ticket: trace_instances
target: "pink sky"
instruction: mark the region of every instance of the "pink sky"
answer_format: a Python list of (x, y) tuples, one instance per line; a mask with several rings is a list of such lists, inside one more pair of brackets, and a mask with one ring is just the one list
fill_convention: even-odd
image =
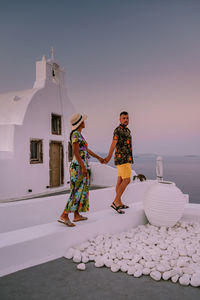
[(102, 88), (101, 86), (90, 89), (84, 86), (78, 91), (73, 91), (72, 97), (76, 106), (80, 111), (88, 114), (88, 118), (84, 134), (92, 148), (99, 151), (108, 151), (112, 136), (113, 129), (118, 125), (119, 113), (124, 110), (128, 110), (130, 117), (130, 122), (129, 126), (133, 134), (135, 153), (178, 154), (182, 155), (193, 154), (200, 155), (200, 119), (199, 80), (195, 74), (184, 74), (172, 72), (172, 75), (168, 74), (167, 76), (161, 74), (159, 77), (142, 80), (135, 82), (122, 82), (116, 85), (115, 84)]
[(79, 112), (88, 114), (87, 128), (84, 133), (94, 150), (107, 151), (111, 142), (113, 129), (118, 125), (119, 112), (126, 109), (130, 115), (130, 125), (134, 138), (135, 153), (180, 154), (200, 154), (200, 100), (200, 38), (199, 34), (200, 22), (200, 1), (192, 0), (188, 1), (182, 0), (165, 1), (165, 0), (124, 1), (112, 0), (83, 0), (54, 2), (35, 0), (31, 8), (27, 1), (21, 0), (11, 3), (5, 1), (1, 4), (0, 17), (1, 50), (0, 63), (1, 67), (0, 78), (0, 93), (31, 88), (35, 79), (35, 61), (40, 60), (43, 54), (48, 56), (49, 50), (53, 46), (55, 50), (56, 59), (67, 71), (67, 81), (69, 96)]

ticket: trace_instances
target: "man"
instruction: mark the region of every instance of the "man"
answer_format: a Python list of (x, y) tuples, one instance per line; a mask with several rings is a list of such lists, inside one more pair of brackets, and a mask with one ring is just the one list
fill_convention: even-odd
[(121, 210), (129, 207), (122, 203), (121, 198), (124, 191), (130, 182), (131, 172), (131, 164), (133, 163), (132, 144), (131, 132), (128, 128), (129, 120), (129, 116), (127, 112), (124, 111), (120, 113), (120, 124), (114, 131), (112, 144), (111, 144), (108, 156), (105, 159), (105, 163), (109, 163), (115, 149), (115, 154), (114, 158), (118, 171), (118, 178), (116, 186), (116, 196), (111, 206), (114, 209), (120, 214), (123, 214), (125, 211)]

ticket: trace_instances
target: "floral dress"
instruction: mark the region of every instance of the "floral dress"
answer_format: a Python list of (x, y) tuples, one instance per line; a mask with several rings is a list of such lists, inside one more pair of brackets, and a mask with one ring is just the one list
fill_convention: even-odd
[[(72, 161), (70, 165), (70, 195), (65, 208), (64, 211), (66, 213), (74, 212), (76, 211), (81, 212), (85, 212), (89, 210), (89, 176), (85, 177), (82, 175), (81, 168), (78, 162), (74, 156)], [(82, 160), (87, 170), (88, 168), (88, 158), (89, 158), (87, 150), (87, 143), (84, 138), (79, 131), (74, 131), (73, 135), (72, 136), (72, 144), (78, 142), (79, 144), (79, 153)]]

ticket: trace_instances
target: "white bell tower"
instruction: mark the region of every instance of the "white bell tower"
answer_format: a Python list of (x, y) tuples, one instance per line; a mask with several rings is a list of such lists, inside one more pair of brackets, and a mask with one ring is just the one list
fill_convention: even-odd
[(50, 84), (55, 84), (63, 86), (65, 86), (65, 73), (64, 69), (62, 69), (56, 61), (55, 58), (55, 52), (53, 48), (51, 48), (51, 58), (47, 60), (45, 56), (42, 57), (41, 61), (37, 61), (36, 64), (36, 79), (33, 88), (43, 88), (45, 85)]

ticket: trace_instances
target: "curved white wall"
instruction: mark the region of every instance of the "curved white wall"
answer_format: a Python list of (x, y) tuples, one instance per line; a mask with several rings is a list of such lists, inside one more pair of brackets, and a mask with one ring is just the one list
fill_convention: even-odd
[[(0, 179), (0, 200), (24, 197), (31, 195), (44, 193), (50, 191), (45, 187), (49, 185), (49, 142), (52, 140), (62, 141), (64, 148), (64, 185), (58, 188), (54, 188), (52, 191), (62, 189), (67, 186), (67, 182), (69, 179), (67, 167), (67, 141), (70, 130), (69, 118), (75, 111), (70, 101), (67, 97), (67, 92), (66, 87), (60, 87), (56, 84), (48, 82), (45, 87), (37, 91), (34, 95), (28, 107), (24, 120), (23, 125), (15, 125), (14, 138), (13, 156), (8, 159), (0, 159), (1, 172)], [(43, 164), (30, 164), (30, 139), (43, 139)], [(53, 113), (58, 114), (63, 116), (62, 131), (62, 135), (51, 135), (51, 114)], [(31, 194), (28, 192), (28, 188), (32, 190)]]
[[(96, 162), (92, 162), (90, 163), (91, 173), (91, 184), (95, 185), (104, 186), (115, 186), (117, 181), (118, 175), (117, 169), (105, 164), (95, 163)], [(132, 178), (135, 174), (136, 175), (135, 171), (132, 170)]]

